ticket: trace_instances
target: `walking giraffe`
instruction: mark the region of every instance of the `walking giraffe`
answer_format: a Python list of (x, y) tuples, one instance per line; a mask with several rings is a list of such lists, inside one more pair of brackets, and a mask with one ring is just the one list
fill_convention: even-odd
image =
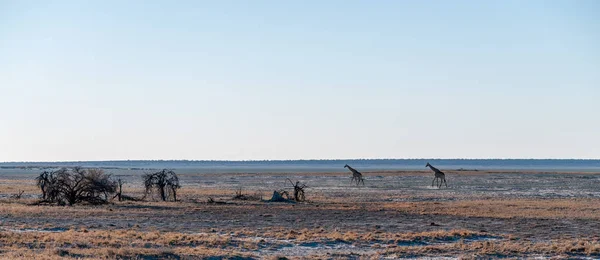
[(363, 186), (365, 185), (364, 182), (364, 180), (361, 173), (353, 168), (346, 164), (344, 167), (344, 168), (348, 168), (352, 173), (353, 175), (351, 181), (351, 183), (356, 182), (357, 186), (362, 182)]
[(432, 187), (434, 186), (434, 182), (439, 179), (440, 182), (439, 183), (438, 188), (441, 188), (443, 182), (447, 188), (447, 181), (446, 183), (445, 175), (443, 172), (429, 164), (428, 162), (426, 165), (426, 167), (428, 167), (433, 171), (435, 176), (433, 181), (432, 182)]

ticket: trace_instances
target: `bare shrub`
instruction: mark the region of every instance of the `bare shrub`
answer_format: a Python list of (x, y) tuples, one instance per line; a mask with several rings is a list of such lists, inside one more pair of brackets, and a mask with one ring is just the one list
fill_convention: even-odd
[(122, 201), (123, 200), (122, 195), (122, 186), (124, 183), (124, 181), (120, 178), (118, 178), (117, 182), (118, 186), (118, 190), (115, 196), (118, 198), (118, 201)]
[(255, 198), (255, 199), (260, 201), (262, 200), (264, 195), (262, 191), (255, 191), (251, 197)]
[(244, 195), (241, 187), (236, 190), (235, 195), (233, 198), (235, 200), (247, 200), (249, 199), (248, 196)]
[(244, 193), (241, 187), (239, 187), (235, 192), (235, 196), (232, 198), (235, 200), (262, 200), (263, 193), (259, 192), (258, 191), (251, 195), (245, 194)]
[(65, 167), (53, 172), (44, 171), (36, 178), (37, 186), (42, 190), (42, 201), (45, 202), (71, 205), (82, 202), (94, 204), (102, 204), (108, 202), (109, 194), (115, 193), (117, 186), (115, 181), (111, 180), (111, 174), (105, 174), (102, 169), (84, 169), (80, 167), (76, 167), (69, 169)]
[(111, 179), (111, 175), (107, 174), (106, 175), (102, 169), (96, 169), (92, 168), (87, 170), (87, 176), (84, 176), (86, 180), (90, 186), (87, 195), (94, 197), (102, 197), (105, 202), (109, 199), (110, 194), (113, 194), (117, 192), (117, 182)]
[(296, 183), (294, 183), (288, 178), (287, 180), (291, 183), (294, 189), (294, 195), (293, 199), (296, 201), (301, 202), (305, 201), (305, 193), (304, 189), (307, 187), (306, 184), (303, 184), (299, 182), (301, 181), (296, 181)]
[(11, 195), (11, 197), (9, 198), (16, 199), (21, 199), (22, 196), (24, 192), (24, 190), (20, 190), (19, 193)]
[(162, 201), (166, 201), (171, 198), (173, 201), (177, 201), (177, 189), (181, 188), (178, 178), (175, 172), (171, 170), (164, 169), (154, 173), (150, 173), (143, 175), (143, 179), (145, 188), (145, 196), (152, 193), (152, 189), (158, 192)]
[(118, 178), (116, 182), (117, 188), (117, 189), (114, 196), (113, 195), (113, 199), (116, 198), (119, 200), (117, 201), (123, 201), (122, 188), (122, 186), (125, 182), (120, 178)]
[(117, 190), (112, 199), (117, 198), (118, 201), (140, 201), (141, 199), (126, 195), (123, 194), (123, 190), (122, 187), (125, 182), (122, 178), (118, 178), (116, 182), (117, 186)]
[[(55, 176), (57, 172), (51, 171), (44, 171), (36, 178), (37, 186), (41, 189), (42, 195), (42, 201), (49, 201), (53, 202), (58, 201), (59, 194), (59, 190), (57, 186), (57, 180), (56, 176)], [(58, 171), (63, 171), (67, 169), (62, 169)]]
[(208, 197), (207, 203), (210, 204), (226, 204), (226, 202), (222, 201), (217, 201), (213, 198), (212, 197)]

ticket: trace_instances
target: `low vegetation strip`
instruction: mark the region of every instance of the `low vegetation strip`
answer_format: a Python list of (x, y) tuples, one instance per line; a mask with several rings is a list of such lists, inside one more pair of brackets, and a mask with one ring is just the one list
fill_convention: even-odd
[(419, 214), (436, 214), (472, 217), (509, 218), (527, 218), (542, 219), (546, 218), (559, 219), (591, 219), (600, 220), (600, 199), (588, 198), (576, 198), (574, 199), (486, 199), (477, 199), (473, 200), (469, 199), (445, 202), (446, 203), (434, 202), (417, 202), (395, 203), (386, 203), (384, 207), (391, 210), (397, 210)]
[[(212, 256), (236, 256), (240, 258), (261, 258), (266, 255), (277, 256), (283, 249), (312, 246), (324, 249), (331, 248), (337, 243), (351, 245), (352, 250), (363, 250), (373, 257), (394, 257), (437, 256), (490, 257), (515, 256), (600, 256), (600, 240), (556, 240), (543, 242), (523, 241), (465, 230), (439, 231), (411, 233), (400, 233), (372, 232), (366, 233), (348, 232), (344, 233), (321, 230), (309, 230), (287, 231), (283, 229), (275, 228), (261, 233), (248, 229), (227, 233), (213, 231), (194, 233), (164, 232), (155, 231), (145, 232), (134, 229), (109, 231), (103, 230), (72, 229), (53, 232), (30, 230), (26, 232), (15, 230), (4, 230), (0, 232), (0, 257), (9, 258), (18, 258), (35, 256), (36, 259), (73, 258), (85, 259), (110, 258), (138, 258), (149, 259), (172, 258), (196, 258)], [(351, 255), (350, 251), (340, 246), (339, 255)], [(321, 252), (315, 251), (313, 256), (318, 258)]]
[(433, 255), (444, 256), (455, 256), (458, 254), (465, 256), (476, 257), (529, 257), (540, 256), (544, 257), (555, 256), (562, 256), (567, 258), (571, 256), (587, 256), (595, 258), (600, 256), (600, 241), (596, 240), (583, 240), (573, 239), (571, 240), (565, 240), (541, 242), (523, 241), (508, 241), (504, 240), (494, 241), (476, 241), (467, 243), (462, 240), (456, 243), (451, 243), (420, 246), (410, 246), (406, 247), (400, 246), (393, 246), (386, 250), (382, 255), (394, 257), (419, 256), (429, 256)]

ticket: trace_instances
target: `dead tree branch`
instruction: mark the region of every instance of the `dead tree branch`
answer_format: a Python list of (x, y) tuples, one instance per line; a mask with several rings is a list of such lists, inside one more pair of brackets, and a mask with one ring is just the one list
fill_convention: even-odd
[(288, 177), (287, 179), (292, 185), (294, 189), (294, 195), (293, 199), (298, 202), (302, 202), (305, 201), (305, 191), (304, 189), (308, 187), (306, 186), (308, 185), (300, 183), (300, 181), (292, 182)]

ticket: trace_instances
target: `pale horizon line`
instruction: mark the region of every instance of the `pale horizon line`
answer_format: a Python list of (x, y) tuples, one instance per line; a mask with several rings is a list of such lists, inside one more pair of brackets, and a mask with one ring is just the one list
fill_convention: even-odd
[(17, 163), (68, 163), (91, 162), (129, 162), (133, 161), (150, 162), (275, 162), (298, 161), (364, 161), (387, 160), (572, 160), (591, 161), (600, 160), (600, 158), (337, 158), (333, 159), (329, 158), (330, 159), (245, 159), (230, 160), (224, 159), (120, 159), (98, 160), (70, 160), (48, 161), (0, 161), (0, 164)]

